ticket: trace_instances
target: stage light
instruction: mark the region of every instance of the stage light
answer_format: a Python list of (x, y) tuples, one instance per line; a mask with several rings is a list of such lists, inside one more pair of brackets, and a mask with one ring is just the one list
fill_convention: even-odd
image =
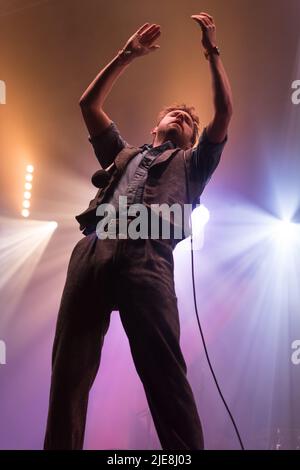
[(30, 201), (32, 194), (31, 195), (32, 185), (33, 175), (34, 169), (33, 165), (29, 164), (26, 167), (25, 179), (24, 188), (25, 190), (23, 194), (23, 201), (22, 205), (23, 209), (21, 211), (21, 215), (26, 218), (29, 217), (30, 213), (28, 209), (31, 205)]
[(193, 227), (204, 227), (207, 223), (210, 217), (210, 214), (208, 209), (202, 204), (201, 204), (193, 210), (192, 215), (192, 219)]
[(53, 231), (58, 227), (58, 223), (56, 221), (53, 221), (49, 222), (49, 229), (52, 229)]
[(23, 209), (21, 212), (22, 216), (27, 218), (30, 214), (29, 210), (27, 209)]
[[(10, 323), (15, 326), (19, 324), (20, 314), (23, 310), (22, 306), (19, 302), (48, 244), (57, 226), (57, 222), (26, 219), (27, 209), (23, 209), (23, 218), (14, 219), (10, 218), (0, 217), (1, 234), (0, 245), (0, 259), (2, 270), (2, 275), (0, 279), (0, 289), (2, 297), (7, 291), (9, 298), (5, 303), (5, 309), (1, 309), (1, 328)], [(39, 320), (35, 318), (35, 326)], [(18, 305), (20, 309), (14, 309)], [(43, 285), (43, 280), (40, 284)]]
[(292, 243), (298, 239), (299, 241), (299, 229), (300, 225), (298, 224), (293, 223), (289, 220), (278, 220), (278, 221), (274, 223), (274, 236), (277, 242), (281, 244), (285, 244)]
[[(204, 244), (204, 234), (205, 226), (210, 218), (210, 214), (208, 209), (202, 204), (200, 204), (193, 210), (191, 214), (190, 225), (190, 231), (192, 228), (193, 240), (193, 251), (197, 251), (201, 250)], [(181, 252), (183, 253), (190, 250), (191, 246), (190, 244), (191, 240), (190, 236), (182, 240), (179, 244), (178, 242), (176, 253)]]
[(33, 165), (27, 165), (26, 170), (28, 173), (33, 173), (34, 169)]

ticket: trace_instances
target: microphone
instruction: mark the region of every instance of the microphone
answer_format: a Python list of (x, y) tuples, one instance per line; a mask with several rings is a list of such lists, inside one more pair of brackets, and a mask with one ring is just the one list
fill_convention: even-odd
[(98, 171), (94, 173), (91, 179), (92, 184), (96, 187), (99, 188), (101, 188), (106, 187), (110, 179), (110, 174), (105, 170), (98, 170)]
[(108, 185), (112, 172), (113, 171), (115, 167), (114, 162), (105, 170), (101, 169), (94, 173), (91, 179), (92, 184), (96, 187), (98, 188), (102, 188)]

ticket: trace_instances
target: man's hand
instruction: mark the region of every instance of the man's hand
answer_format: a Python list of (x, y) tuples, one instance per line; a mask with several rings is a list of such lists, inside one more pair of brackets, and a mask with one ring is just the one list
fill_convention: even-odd
[(218, 53), (215, 53), (215, 49), (217, 45), (216, 34), (216, 28), (212, 16), (202, 11), (199, 15), (193, 15), (190, 17), (199, 24), (202, 30), (202, 45), (207, 53), (205, 55), (209, 62), (211, 72), (213, 92), (214, 114), (212, 121), (207, 125), (206, 130), (208, 139), (214, 143), (219, 143), (223, 142), (227, 134), (227, 130), (232, 114), (232, 96), (230, 84), (224, 67), (221, 59)]
[(216, 29), (212, 16), (211, 16), (204, 12), (202, 12), (198, 15), (192, 15), (191, 18), (195, 20), (200, 26), (202, 30), (202, 44), (205, 50), (209, 51), (210, 50), (216, 46)]
[(135, 58), (145, 55), (156, 50), (161, 46), (153, 43), (157, 40), (161, 33), (160, 29), (160, 25), (146, 23), (136, 31), (129, 39), (123, 48), (119, 53), (122, 62), (125, 63), (130, 61)]

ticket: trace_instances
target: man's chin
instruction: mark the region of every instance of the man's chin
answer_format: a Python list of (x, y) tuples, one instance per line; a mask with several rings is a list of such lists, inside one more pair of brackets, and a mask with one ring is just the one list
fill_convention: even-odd
[(180, 140), (181, 134), (181, 130), (180, 126), (175, 126), (170, 128), (167, 134), (167, 138), (173, 139)]
[(171, 137), (170, 135), (167, 139), (167, 140), (171, 140), (177, 148), (185, 149), (185, 150), (191, 147), (186, 141), (181, 138), (181, 135), (176, 134)]

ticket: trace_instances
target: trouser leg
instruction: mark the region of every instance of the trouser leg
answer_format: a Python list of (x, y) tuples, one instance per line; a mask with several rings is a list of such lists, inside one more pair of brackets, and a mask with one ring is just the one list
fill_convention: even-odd
[(99, 366), (103, 341), (109, 325), (111, 309), (111, 294), (109, 288), (109, 265), (112, 255), (110, 242), (100, 241), (93, 234), (79, 241), (73, 251), (70, 261), (58, 316), (52, 356), (52, 371), (49, 409), (46, 433), (44, 445), (44, 449), (82, 449), (83, 444), (89, 391), (93, 383)]
[(120, 317), (128, 338), (134, 362), (138, 373), (143, 383), (152, 417), (163, 449), (173, 450), (180, 449), (203, 449), (203, 437), (201, 425), (192, 391), (186, 376), (186, 366), (179, 343), (180, 332), (178, 311), (173, 278), (173, 256), (171, 247), (164, 241), (158, 240), (128, 240), (124, 252), (124, 270), (120, 269)]

